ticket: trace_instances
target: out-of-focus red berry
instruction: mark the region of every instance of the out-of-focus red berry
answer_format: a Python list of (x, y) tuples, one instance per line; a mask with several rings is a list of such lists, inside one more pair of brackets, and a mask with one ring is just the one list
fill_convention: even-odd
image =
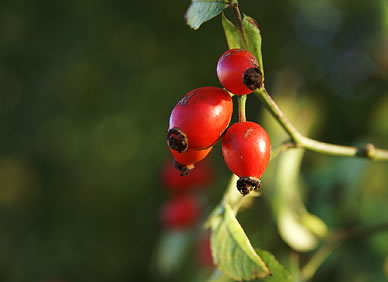
[(169, 161), (163, 168), (161, 174), (161, 179), (162, 183), (166, 190), (176, 193), (181, 193), (191, 189), (202, 189), (209, 185), (213, 178), (213, 172), (210, 166), (206, 161), (202, 161), (198, 163), (195, 167), (188, 175), (182, 176), (180, 172), (175, 168), (173, 162)]
[(214, 264), (211, 252), (210, 241), (211, 232), (206, 232), (200, 236), (197, 243), (197, 256), (198, 264), (202, 267), (207, 268), (212, 267), (215, 265)]
[(189, 228), (196, 224), (199, 218), (200, 213), (200, 209), (199, 204), (193, 196), (188, 194), (183, 195), (175, 196), (166, 203), (163, 208), (162, 213), (162, 222), (164, 226), (168, 229), (173, 230), (181, 230)]

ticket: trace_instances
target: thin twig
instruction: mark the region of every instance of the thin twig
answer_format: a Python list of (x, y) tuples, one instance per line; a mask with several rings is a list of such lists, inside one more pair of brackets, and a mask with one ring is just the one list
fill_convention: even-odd
[(334, 156), (355, 157), (361, 157), (376, 160), (388, 160), (388, 150), (379, 149), (371, 144), (361, 147), (344, 146), (331, 144), (319, 141), (303, 136), (291, 123), (273, 100), (264, 87), (256, 90), (254, 93), (264, 104), (269, 111), (289, 135), (292, 141), (297, 147), (301, 147), (311, 151)]
[(388, 223), (384, 223), (367, 227), (343, 230), (339, 231), (335, 233), (328, 239), (327, 243), (317, 250), (316, 252), (307, 263), (306, 263), (301, 272), (304, 279), (309, 280), (313, 277), (316, 272), (321, 265), (336, 248), (346, 241), (354, 239), (363, 238), (383, 231), (388, 232)]
[(241, 35), (242, 40), (244, 45), (244, 48), (247, 49), (248, 45), (248, 43), (244, 28), (243, 27), (242, 19), (240, 11), (238, 5), (238, 1), (234, 0), (230, 1), (230, 5), (233, 11), (237, 25), (238, 28)]

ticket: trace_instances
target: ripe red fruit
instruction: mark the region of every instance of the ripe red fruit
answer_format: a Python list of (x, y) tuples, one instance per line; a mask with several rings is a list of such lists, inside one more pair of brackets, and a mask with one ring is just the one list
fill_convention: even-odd
[(185, 95), (177, 104), (174, 108), (171, 114), (169, 124), (169, 130), (167, 134), (167, 142), (170, 148), (179, 152), (184, 152), (188, 150), (202, 150), (213, 146), (218, 140), (229, 124), (233, 110), (233, 103), (229, 94), (222, 89), (215, 87), (202, 87), (194, 90)]
[(196, 151), (197, 150), (190, 150), (180, 153), (178, 151), (172, 150), (170, 147), (170, 150), (175, 159), (174, 164), (176, 169), (180, 171), (182, 176), (184, 176), (188, 174), (194, 167), (194, 165), (206, 157), (211, 150), (212, 148), (211, 146), (210, 148)]
[(182, 193), (188, 190), (193, 189), (201, 189), (209, 185), (213, 178), (212, 168), (204, 161), (197, 164), (193, 170), (189, 174), (185, 176), (181, 176), (181, 173), (175, 168), (173, 162), (169, 161), (162, 170), (161, 175), (161, 179), (162, 183), (166, 189), (172, 192), (177, 193)]
[(232, 49), (225, 52), (220, 58), (218, 62), (217, 69), (217, 74), (220, 81), (223, 86), (230, 92), (237, 95), (243, 95), (251, 93), (254, 89), (262, 87), (262, 74), (259, 67), (258, 63), (256, 59), (250, 52), (239, 49)]
[(193, 226), (199, 218), (199, 205), (195, 199), (195, 198), (187, 194), (178, 196), (168, 201), (163, 208), (162, 213), (162, 221), (165, 227), (169, 229), (178, 230), (186, 229)]
[(222, 152), (226, 163), (230, 170), (240, 178), (237, 182), (237, 188), (244, 196), (253, 190), (258, 190), (260, 187), (260, 181), (259, 179), (264, 172), (269, 162), (271, 149), (269, 136), (261, 126), (253, 122), (241, 122), (232, 125), (226, 132), (222, 141)]

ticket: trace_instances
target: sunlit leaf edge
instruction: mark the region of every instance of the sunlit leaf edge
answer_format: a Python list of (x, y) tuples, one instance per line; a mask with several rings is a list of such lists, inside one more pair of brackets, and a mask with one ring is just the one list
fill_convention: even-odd
[(188, 25), (195, 30), (199, 29), (200, 26), (205, 22), (210, 20), (215, 17), (219, 14), (228, 6), (227, 2), (220, 0), (193, 0), (185, 15), (185, 18)]

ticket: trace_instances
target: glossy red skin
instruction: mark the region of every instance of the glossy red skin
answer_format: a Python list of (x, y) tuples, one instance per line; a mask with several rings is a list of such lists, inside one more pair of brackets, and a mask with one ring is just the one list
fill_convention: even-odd
[(271, 148), (269, 136), (261, 126), (253, 122), (241, 122), (232, 125), (225, 134), (222, 141), (222, 151), (226, 164), (233, 173), (240, 177), (253, 177), (260, 178), (267, 167), (270, 157)]
[(218, 62), (217, 69), (217, 74), (220, 81), (224, 88), (230, 92), (236, 95), (243, 95), (248, 94), (254, 92), (243, 84), (245, 71), (251, 68), (258, 68), (258, 64), (256, 59), (250, 52), (239, 49), (230, 49), (223, 54), (220, 58)]
[(229, 93), (220, 88), (214, 87), (203, 87), (194, 90), (185, 95), (174, 108), (171, 114), (169, 124), (169, 129), (176, 128), (180, 129), (186, 135), (188, 143), (188, 150), (200, 150), (208, 148), (214, 145), (218, 140), (229, 124), (233, 110), (233, 103)]
[(169, 148), (174, 158), (179, 164), (187, 166), (190, 165), (195, 164), (202, 160), (203, 159), (208, 155), (212, 148), (212, 147), (202, 150), (190, 150), (180, 153), (177, 151), (173, 150)]
[(161, 174), (161, 180), (163, 185), (165, 189), (177, 194), (180, 193), (184, 193), (190, 190), (204, 189), (210, 184), (213, 179), (213, 171), (209, 165), (205, 161), (197, 163), (194, 168), (188, 175), (182, 176), (180, 172), (175, 168), (172, 161), (169, 161), (163, 168)]
[(164, 225), (167, 229), (174, 230), (183, 230), (191, 227), (196, 224), (199, 218), (199, 214), (200, 210), (199, 205), (195, 198), (190, 195), (181, 195), (173, 198), (168, 201), (163, 208), (162, 213), (162, 221)]

